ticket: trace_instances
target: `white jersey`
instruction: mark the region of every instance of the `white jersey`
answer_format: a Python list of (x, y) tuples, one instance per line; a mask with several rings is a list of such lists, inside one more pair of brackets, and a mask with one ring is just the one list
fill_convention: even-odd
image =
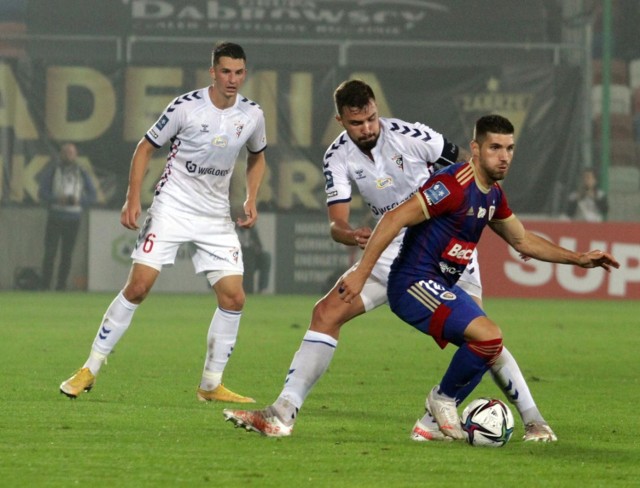
[(158, 120), (145, 135), (146, 139), (157, 148), (171, 142), (164, 172), (157, 184), (152, 208), (161, 211), (167, 209), (174, 213), (195, 216), (230, 218), (229, 188), (232, 174), (239, 153), (245, 145), (250, 152), (259, 153), (266, 148), (265, 122), (262, 110), (256, 103), (238, 94), (232, 107), (222, 110), (214, 106), (206, 87), (178, 97), (170, 103)]
[(346, 131), (342, 132), (326, 152), (324, 158), (324, 171), (328, 206), (333, 203), (351, 201), (351, 182), (355, 183), (360, 193), (369, 207), (373, 216), (377, 221), (387, 211), (397, 206), (412, 196), (432, 173), (433, 164), (440, 158), (444, 145), (444, 137), (424, 124), (416, 123), (408, 123), (398, 119), (380, 118), (380, 134), (378, 142), (372, 150), (373, 161), (363, 153), (349, 137)]
[[(373, 161), (360, 150), (344, 130), (325, 153), (323, 166), (326, 183), (327, 204), (350, 202), (353, 182), (369, 208), (375, 220), (379, 220), (385, 212), (399, 205), (410, 198), (431, 175), (435, 161), (440, 158), (444, 145), (444, 139), (441, 134), (421, 123), (410, 123), (397, 119), (380, 118), (380, 134), (377, 144), (372, 150)], [(395, 240), (398, 244), (402, 239), (402, 233)]]
[[(380, 118), (380, 136), (376, 145), (372, 150), (373, 161), (361, 151), (344, 130), (325, 152), (323, 169), (326, 181), (327, 205), (351, 201), (352, 183), (356, 186), (376, 221), (380, 219), (385, 212), (399, 205), (412, 197), (433, 172), (434, 164), (441, 157), (444, 146), (444, 136), (422, 123), (409, 123), (399, 119), (387, 118)], [(372, 271), (372, 276), (386, 288), (390, 265), (398, 254), (404, 234), (404, 229), (385, 250)], [(369, 297), (363, 295), (366, 311), (386, 301), (384, 290), (374, 287)], [(471, 278), (468, 273), (463, 275), (462, 280), (471, 282), (479, 288), (479, 272)]]

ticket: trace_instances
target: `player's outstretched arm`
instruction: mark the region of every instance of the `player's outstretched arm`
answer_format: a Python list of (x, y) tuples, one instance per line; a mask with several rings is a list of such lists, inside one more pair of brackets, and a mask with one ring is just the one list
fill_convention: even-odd
[(594, 250), (584, 253), (575, 252), (557, 245), (538, 235), (526, 230), (520, 221), (515, 217), (508, 220), (489, 223), (490, 227), (517, 251), (523, 255), (543, 261), (574, 265), (586, 268), (601, 267), (608, 271), (612, 268), (619, 268), (619, 263), (611, 254), (598, 250)]
[(603, 267), (608, 273), (611, 267), (618, 269), (620, 266), (619, 262), (610, 254), (606, 252), (598, 250), (593, 250), (586, 253), (582, 253), (580, 256), (580, 262), (578, 265), (584, 268), (588, 268)]

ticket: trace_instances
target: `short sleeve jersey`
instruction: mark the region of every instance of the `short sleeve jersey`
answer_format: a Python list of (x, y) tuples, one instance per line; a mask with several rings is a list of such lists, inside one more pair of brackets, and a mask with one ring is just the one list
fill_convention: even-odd
[(230, 216), (229, 188), (232, 173), (240, 151), (245, 146), (251, 153), (259, 153), (266, 148), (265, 122), (262, 110), (256, 103), (238, 94), (234, 105), (226, 109), (219, 109), (212, 103), (206, 87), (178, 97), (169, 104), (158, 120), (145, 134), (146, 139), (157, 148), (170, 143), (165, 169), (156, 186), (153, 209), (167, 209), (174, 213), (190, 216), (225, 217)]
[(400, 275), (407, 286), (416, 281), (426, 279), (435, 279), (450, 286), (456, 283), (467, 265), (487, 223), (514, 218), (502, 188), (496, 183), (489, 188), (483, 187), (475, 178), (474, 165), (466, 162), (449, 166), (438, 172), (421, 187), (417, 195), (427, 218), (423, 223), (407, 228), (400, 253), (392, 266), (391, 274), (396, 280)]
[(440, 158), (444, 145), (444, 136), (425, 125), (418, 123), (408, 123), (398, 119), (380, 118), (380, 137), (372, 151), (373, 161), (362, 152), (344, 131), (338, 137), (329, 147), (324, 155), (323, 168), (326, 184), (327, 205), (351, 201), (352, 183), (357, 187), (359, 192), (368, 206), (374, 219), (378, 220), (387, 211), (408, 200), (429, 177), (433, 170), (433, 163)]

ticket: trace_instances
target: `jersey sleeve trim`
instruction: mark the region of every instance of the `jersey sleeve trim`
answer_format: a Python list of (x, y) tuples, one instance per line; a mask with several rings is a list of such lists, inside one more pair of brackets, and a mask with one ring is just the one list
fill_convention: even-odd
[(145, 134), (144, 138), (156, 148), (159, 148), (163, 146), (159, 145), (151, 138), (146, 134)]
[(515, 214), (512, 213), (512, 214), (507, 217), (503, 219), (492, 219), (491, 222), (498, 223), (506, 222), (512, 220), (516, 218)]
[(348, 203), (352, 201), (351, 197), (348, 197), (350, 198), (334, 200), (327, 202), (327, 206), (330, 206), (334, 204), (341, 203)]
[(420, 204), (423, 213), (426, 219), (428, 220), (430, 219), (430, 215), (428, 210), (427, 203), (425, 199), (424, 195), (422, 192), (418, 192), (416, 195)]
[(252, 154), (258, 154), (266, 150), (267, 146), (266, 144), (264, 147), (259, 150), (255, 151), (253, 151), (247, 148), (247, 151)]

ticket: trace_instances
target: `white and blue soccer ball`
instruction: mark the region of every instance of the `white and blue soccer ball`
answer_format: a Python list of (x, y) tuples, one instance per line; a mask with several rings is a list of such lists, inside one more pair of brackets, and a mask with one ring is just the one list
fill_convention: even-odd
[(462, 427), (466, 435), (467, 442), (473, 446), (496, 447), (502, 447), (508, 442), (512, 435), (514, 428), (514, 418), (508, 406), (502, 400), (487, 398), (479, 398), (470, 402), (464, 410), (461, 419), (462, 423)]

